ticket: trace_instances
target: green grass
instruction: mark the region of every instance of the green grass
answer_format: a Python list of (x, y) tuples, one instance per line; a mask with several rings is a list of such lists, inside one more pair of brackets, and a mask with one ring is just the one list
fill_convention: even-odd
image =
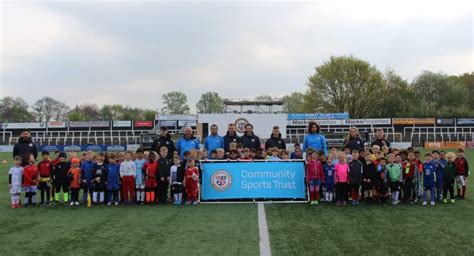
[[(7, 165), (0, 164), (0, 255), (23, 255), (27, 254), (40, 255), (130, 255), (259, 255), (257, 207), (251, 204), (233, 205), (202, 205), (185, 207), (163, 206), (140, 206), (94, 207), (90, 209), (83, 207), (32, 208), (10, 209), (10, 197), (7, 186)], [(474, 195), (472, 186), (465, 201), (458, 201), (453, 205), (439, 205), (424, 208), (419, 205), (378, 205), (353, 207), (349, 206), (341, 207), (321, 205), (317, 207), (299, 204), (270, 204), (265, 206), (273, 255), (335, 255), (339, 254), (368, 255), (474, 255)], [(471, 166), (474, 166), (474, 150), (467, 153)], [(11, 161), (10, 154), (0, 153), (0, 161), (4, 159)]]

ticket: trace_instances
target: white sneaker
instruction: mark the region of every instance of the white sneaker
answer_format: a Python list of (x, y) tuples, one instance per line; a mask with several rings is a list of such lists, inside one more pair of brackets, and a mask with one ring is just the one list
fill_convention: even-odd
[(430, 206), (432, 206), (436, 205), (435, 204), (434, 200), (433, 202), (432, 200), (430, 204), (432, 205)]
[(76, 201), (75, 204), (77, 206), (79, 206), (80, 205), (78, 201)]
[(112, 204), (113, 203), (109, 202), (108, 201), (107, 206), (111, 206)]
[(119, 204), (119, 202), (115, 202), (115, 206), (118, 206)]
[(426, 206), (427, 204), (427, 202), (425, 201), (423, 201), (423, 206)]
[(70, 202), (69, 206), (70, 204), (70, 206), (74, 206), (74, 202)]

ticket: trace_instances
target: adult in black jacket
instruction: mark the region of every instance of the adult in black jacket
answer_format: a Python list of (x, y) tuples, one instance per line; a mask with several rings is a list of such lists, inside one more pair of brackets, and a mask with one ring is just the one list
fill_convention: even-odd
[(378, 128), (376, 132), (376, 138), (375, 140), (371, 142), (371, 148), (373, 145), (377, 145), (381, 148), (379, 149), (383, 149), (384, 146), (387, 146), (390, 150), (390, 143), (385, 137), (385, 136), (384, 132), (382, 128)]
[(167, 158), (172, 160), (174, 151), (176, 151), (175, 146), (170, 134), (169, 133), (167, 127), (162, 126), (160, 129), (160, 137), (154, 140), (151, 149), (159, 154), (160, 150), (160, 148), (164, 146), (168, 149)]
[(28, 165), (28, 159), (26, 159), (27, 154), (31, 154), (33, 155), (35, 159), (37, 159), (38, 153), (38, 148), (36, 144), (32, 141), (30, 131), (25, 129), (26, 130), (23, 130), (18, 140), (18, 142), (14, 145), (13, 152), (13, 158), (17, 156), (23, 157), (22, 158), (22, 166), (24, 166)]
[(224, 138), (224, 149), (227, 154), (230, 150), (229, 145), (232, 143), (241, 143), (241, 137), (238, 136), (236, 131), (235, 129), (235, 125), (232, 123), (228, 125), (228, 129), (226, 135), (222, 138)]
[(360, 137), (358, 129), (355, 127), (351, 127), (350, 130), (350, 132), (348, 136), (344, 142), (344, 147), (349, 147), (352, 153), (353, 150), (359, 150), (357, 151), (364, 149), (364, 142)]
[(276, 148), (286, 150), (286, 144), (284, 140), (282, 139), (280, 131), (278, 126), (274, 126), (270, 138), (268, 139), (267, 140), (265, 144), (265, 149), (268, 150), (268, 149), (276, 147)]
[(245, 125), (245, 132), (243, 136), (242, 137), (242, 143), (244, 147), (245, 148), (254, 149), (261, 148), (261, 145), (260, 138), (253, 133), (253, 125), (249, 123)]

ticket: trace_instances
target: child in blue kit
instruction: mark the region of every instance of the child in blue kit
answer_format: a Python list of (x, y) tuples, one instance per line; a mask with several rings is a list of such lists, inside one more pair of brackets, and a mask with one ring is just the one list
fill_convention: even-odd
[(431, 203), (430, 203), (433, 207), (435, 204), (435, 200), (436, 196), (435, 194), (436, 176), (436, 165), (432, 160), (432, 158), (431, 153), (426, 153), (425, 156), (425, 161), (423, 164), (423, 174), (422, 172), (423, 180), (423, 186), (424, 190), (423, 191), (423, 206), (427, 206), (427, 191), (430, 191), (430, 195)]
[(325, 184), (324, 182), (325, 190), (325, 200), (328, 204), (332, 202), (333, 201), (334, 193), (334, 169), (335, 167), (333, 163), (333, 156), (329, 156), (326, 161), (326, 163), (323, 168), (324, 169), (325, 177)]
[(109, 160), (110, 161), (107, 167), (108, 176), (107, 181), (108, 198), (108, 202), (107, 205), (110, 206), (113, 202), (116, 206), (119, 205), (119, 196), (118, 198), (120, 187), (120, 164), (116, 162), (116, 156), (114, 155), (110, 155)]
[(432, 153), (433, 162), (434, 162), (436, 167), (435, 171), (436, 177), (436, 186), (435, 184), (436, 192), (436, 198), (438, 201), (442, 200), (443, 196), (442, 191), (443, 193), (443, 178), (444, 170), (446, 166), (446, 162), (441, 160), (439, 151), (433, 149)]

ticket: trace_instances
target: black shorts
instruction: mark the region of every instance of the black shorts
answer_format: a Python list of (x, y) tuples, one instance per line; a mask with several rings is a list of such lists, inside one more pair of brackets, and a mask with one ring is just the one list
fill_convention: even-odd
[(395, 191), (399, 191), (401, 189), (400, 185), (401, 187), (401, 183), (398, 181), (394, 181), (396, 182), (390, 182), (390, 188), (392, 192)]
[(49, 190), (51, 186), (51, 183), (49, 182), (39, 182), (38, 189), (41, 190)]
[(375, 186), (374, 182), (363, 182), (363, 190), (370, 190), (374, 189)]
[(183, 185), (181, 184), (173, 184), (171, 187), (172, 193), (175, 194), (182, 193), (184, 189), (183, 190)]

